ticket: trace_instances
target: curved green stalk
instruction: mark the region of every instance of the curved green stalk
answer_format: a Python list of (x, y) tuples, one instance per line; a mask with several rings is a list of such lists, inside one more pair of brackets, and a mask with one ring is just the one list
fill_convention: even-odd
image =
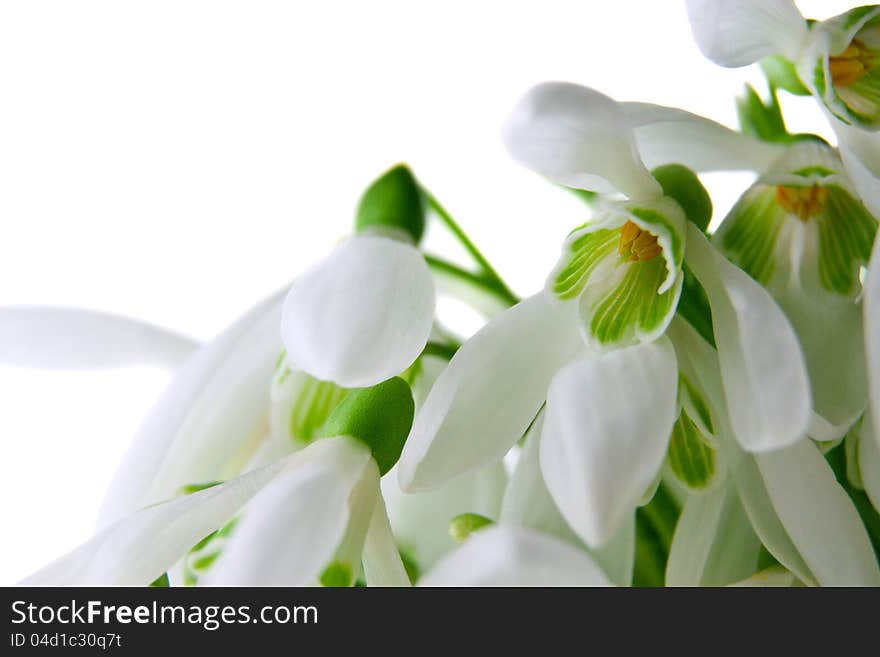
[(487, 293), (492, 296), (505, 307), (509, 307), (519, 303), (520, 299), (499, 279), (470, 272), (442, 258), (428, 254), (423, 254), (429, 267), (436, 273), (452, 277), (469, 286)]
[(491, 283), (501, 297), (505, 297), (509, 300), (517, 300), (512, 303), (520, 301), (481, 252), (443, 206), (439, 202), (433, 194), (423, 188), (424, 195), (429, 206), (473, 258), (482, 271), (483, 276), (476, 276), (481, 280)]

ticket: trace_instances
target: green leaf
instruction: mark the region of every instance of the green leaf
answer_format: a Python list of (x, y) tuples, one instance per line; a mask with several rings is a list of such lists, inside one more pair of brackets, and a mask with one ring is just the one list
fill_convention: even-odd
[(633, 580), (633, 586), (646, 587), (646, 586), (659, 587), (664, 585), (666, 566), (674, 532), (682, 508), (662, 482), (650, 503), (636, 510), (636, 551)]
[(765, 103), (751, 85), (747, 85), (744, 94), (736, 99), (736, 107), (741, 129), (744, 134), (769, 142), (787, 142), (791, 140), (791, 136), (786, 129), (785, 124), (775, 91), (771, 86), (770, 98)]
[(677, 311), (714, 349), (715, 345), (711, 309), (706, 292), (686, 263), (683, 268), (683, 283)]
[(772, 55), (760, 60), (759, 64), (767, 79), (769, 84), (773, 87), (782, 89), (794, 95), (801, 96), (809, 96), (810, 92), (801, 81), (794, 65), (791, 61), (784, 57), (779, 55)]

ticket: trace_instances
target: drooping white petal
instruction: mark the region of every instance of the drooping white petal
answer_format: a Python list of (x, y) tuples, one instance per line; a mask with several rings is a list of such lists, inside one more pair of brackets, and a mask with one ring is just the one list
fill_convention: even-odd
[(438, 563), (420, 582), (420, 586), (435, 587), (462, 586), (611, 586), (610, 582), (586, 553), (579, 551), (570, 545), (534, 531), (515, 527), (496, 526), (477, 531), (469, 537), (461, 547)]
[(758, 562), (760, 543), (752, 528), (739, 500), (733, 482), (703, 494), (691, 495), (685, 504), (675, 529), (666, 570), (666, 586), (720, 586), (730, 584), (747, 577), (755, 572)]
[(792, 0), (687, 0), (686, 5), (694, 37), (700, 49), (707, 58), (722, 66), (735, 67), (748, 65), (768, 55), (781, 54), (793, 60), (797, 57), (808, 32), (806, 23)]
[(643, 198), (661, 194), (659, 186), (638, 157), (632, 129), (619, 103), (592, 89), (569, 83), (550, 82), (536, 85), (519, 101), (505, 125), (504, 132), (505, 143), (512, 156), (523, 165), (562, 185), (604, 193), (620, 192), (631, 198)]
[(873, 248), (867, 276), (864, 287), (863, 306), (866, 361), (868, 369), (868, 390), (872, 417), (880, 417), (880, 240), (876, 240)]
[(805, 361), (796, 335), (788, 320), (769, 294), (744, 272), (730, 263), (713, 248), (703, 234), (694, 225), (689, 225), (686, 260), (705, 289), (712, 309), (712, 317), (726, 399), (734, 432), (738, 440), (748, 451), (761, 452), (780, 448), (800, 440), (805, 435), (811, 416), (811, 394)]
[(629, 522), (625, 522), (613, 537), (604, 545), (594, 549), (588, 548), (566, 522), (552, 498), (544, 481), (539, 459), (540, 442), (544, 421), (542, 412), (529, 429), (514, 472), (505, 492), (500, 519), (501, 524), (531, 529), (566, 542), (581, 550), (587, 551), (596, 563), (614, 584), (627, 587), (632, 581), (635, 553), (635, 518), (633, 513)]
[(268, 403), (267, 392), (275, 362), (281, 350), (277, 327), (280, 320), (282, 291), (256, 306), (232, 325), (197, 351), (180, 369), (141, 424), (108, 490), (101, 510), (99, 525), (103, 526), (142, 507), (175, 496), (182, 485), (204, 482), (226, 477), (223, 467), (243, 445), (258, 423)]
[(84, 309), (51, 307), (1, 307), (0, 312), (0, 363), (44, 369), (94, 369), (122, 367), (132, 365), (152, 365), (174, 371), (198, 346), (195, 341), (169, 330), (131, 318)]
[(658, 342), (640, 345), (594, 357), (586, 356), (561, 369), (554, 378), (548, 394), (545, 424), (541, 439), (540, 460), (545, 482), (558, 507), (570, 525), (589, 546), (600, 546), (608, 540), (635, 509), (645, 491), (652, 483), (663, 461), (676, 414), (677, 366), (674, 352), (668, 340), (663, 338)]
[(880, 570), (867, 533), (856, 510), (847, 494), (836, 480), (833, 472), (812, 441), (803, 441), (785, 449), (759, 455), (755, 457), (770, 500), (788, 534), (819, 583), (824, 586), (880, 586)]
[(110, 525), (84, 544), (24, 580), (21, 584), (34, 586), (119, 585), (145, 586), (160, 576), (201, 539), (225, 524), (246, 502), (283, 470), (291, 466), (291, 462), (282, 460), (219, 485), (175, 500), (146, 508)]
[[(346, 555), (345, 563), (354, 578), (360, 570), (360, 553), (378, 492), (378, 469), (367, 447), (351, 438), (339, 437), (317, 441), (296, 455), (300, 460), (296, 466), (279, 475), (251, 501), (220, 556), (202, 582), (207, 585), (264, 586), (303, 586), (315, 584), (326, 567), (335, 561), (350, 529), (350, 523), (361, 524), (359, 536), (348, 537), (358, 547)], [(352, 506), (365, 502), (358, 514)]]
[(848, 299), (808, 296), (796, 285), (776, 290), (775, 298), (786, 314), (798, 336), (809, 372), (814, 413), (809, 429), (810, 437), (821, 442), (840, 439), (863, 414), (867, 401), (867, 378), (863, 329), (862, 306)]
[(458, 546), (449, 533), (449, 524), (453, 518), (464, 513), (475, 513), (493, 520), (498, 519), (507, 478), (503, 462), (499, 460), (474, 471), (457, 476), (435, 489), (416, 493), (403, 493), (400, 488), (395, 469), (382, 479), (382, 490), (385, 497), (392, 529), (400, 547), (418, 566), (421, 571), (427, 570), (443, 556)]
[(390, 524), (382, 496), (378, 495), (364, 544), (363, 553), (364, 576), (368, 586), (410, 586), (410, 581), (400, 556)]
[(319, 379), (332, 381), (344, 387), (364, 387), (376, 384), (402, 372), (418, 357), (427, 342), (432, 326), (435, 303), (435, 292), (429, 269), (420, 253), (411, 245), (381, 236), (355, 236), (338, 245), (330, 255), (295, 280), (285, 300), (281, 332), (289, 364)]
[(880, 132), (868, 132), (828, 117), (838, 137), (840, 153), (849, 177), (859, 196), (869, 211), (876, 217), (880, 217)]
[(402, 489), (409, 491), (425, 490), (439, 485), (455, 476), (500, 459), (525, 432), (545, 399), (549, 382), (559, 367), (571, 359), (583, 345), (571, 307), (548, 303), (541, 293), (527, 299), (496, 317), (462, 346), (437, 380), (415, 420), (399, 463), (399, 478)]
[(754, 530), (767, 550), (786, 568), (796, 574), (799, 579), (808, 584), (814, 585), (816, 580), (779, 518), (769, 498), (764, 481), (753, 456), (740, 452), (736, 467), (732, 470), (738, 494)]
[(761, 172), (780, 156), (785, 146), (764, 141), (742, 134), (704, 117), (676, 108), (637, 102), (623, 102), (621, 106), (634, 129), (638, 151), (645, 165), (650, 169), (669, 163), (680, 163), (698, 172), (743, 170)]
[(864, 489), (875, 509), (880, 509), (880, 444), (872, 417), (869, 413), (864, 419), (858, 433), (858, 460), (859, 472)]

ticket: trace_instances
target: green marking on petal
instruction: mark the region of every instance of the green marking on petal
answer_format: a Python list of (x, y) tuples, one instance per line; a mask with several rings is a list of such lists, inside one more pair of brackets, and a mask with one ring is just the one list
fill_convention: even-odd
[(297, 442), (308, 443), (319, 437), (322, 428), (330, 415), (348, 394), (348, 389), (342, 388), (331, 382), (318, 380), (301, 371), (292, 370), (286, 367), (277, 372), (273, 381), (271, 390), (273, 431), (277, 431)]
[(716, 234), (714, 241), (731, 261), (735, 263), (759, 283), (766, 285), (777, 270), (776, 254), (778, 237), (786, 218), (785, 213), (777, 202), (775, 188), (763, 185), (755, 185), (744, 194), (727, 216)]
[(353, 581), (351, 566), (345, 562), (335, 561), (328, 565), (320, 576), (319, 581), (323, 587), (348, 587), (352, 585)]
[(692, 490), (703, 490), (711, 483), (716, 471), (716, 456), (714, 450), (697, 426), (683, 408), (678, 419), (674, 425), (667, 454), (668, 462), (671, 470), (675, 476), (683, 485)]
[(567, 244), (563, 255), (552, 283), (552, 291), (559, 298), (564, 300), (574, 298), (582, 292), (590, 276), (603, 259), (615, 253), (620, 235), (619, 229), (602, 229), (585, 233), (573, 239)]
[(663, 330), (672, 316), (681, 288), (681, 275), (673, 287), (662, 294), (657, 293), (666, 276), (666, 265), (663, 258), (657, 257), (648, 261), (631, 263), (621, 266), (626, 268), (622, 277), (618, 276), (619, 284), (609, 289), (599, 298), (591, 294), (585, 295), (581, 301), (581, 315), (592, 337), (600, 344), (608, 346), (634, 342), (643, 337), (654, 337)]
[(708, 403), (694, 385), (682, 374), (680, 374), (680, 385), (679, 392), (683, 405), (691, 416), (697, 419), (707, 431), (714, 434), (714, 425)]
[(225, 546), (227, 539), (233, 531), (238, 520), (234, 518), (221, 528), (205, 537), (190, 549), (183, 559), (183, 581), (185, 586), (195, 586), (198, 582), (199, 578), (203, 576), (220, 555)]
[[(838, 186), (829, 186), (825, 211), (817, 217), (819, 233), (818, 273), (821, 284), (828, 291), (847, 296), (855, 294), (859, 288), (859, 267), (868, 262), (877, 229), (877, 221), (866, 209), (862, 203)], [(810, 262), (803, 265), (810, 266)]]

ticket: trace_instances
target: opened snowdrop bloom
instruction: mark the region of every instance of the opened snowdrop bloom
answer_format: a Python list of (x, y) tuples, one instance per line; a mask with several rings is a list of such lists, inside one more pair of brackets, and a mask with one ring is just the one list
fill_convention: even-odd
[(295, 280), (284, 303), (282, 334), (288, 364), (319, 379), (334, 382), (345, 387), (368, 386), (401, 373), (415, 361), (428, 341), (434, 318), (435, 292), (429, 269), (417, 247), (425, 228), (423, 201), (419, 187), (409, 170), (401, 165), (384, 174), (365, 192), (358, 209), (354, 235), (337, 246), (330, 255)]
[[(668, 146), (661, 132), (646, 130), (639, 142), (635, 126), (648, 124), (649, 113), (681, 130), (683, 123), (707, 131), (706, 119), (688, 119), (663, 107), (652, 113), (642, 105), (629, 110), (598, 92), (571, 84), (551, 83), (537, 86), (518, 104), (505, 134), (514, 157), (560, 184), (626, 196), (625, 200), (603, 199), (594, 218), (566, 239), (561, 260), (543, 291), (494, 319), (459, 350), (436, 383), (415, 422), (399, 467), (402, 488), (420, 491), (502, 457), (523, 434), (546, 399), (547, 406), (541, 445), (541, 467), (549, 490), (569, 524), (591, 546), (602, 545), (621, 527), (650, 487), (666, 455), (674, 424), (679, 417), (679, 370), (674, 346), (662, 335), (678, 309), (686, 261), (708, 294), (727, 402), (734, 411), (736, 436), (747, 450), (759, 452), (780, 448), (803, 438), (809, 418), (809, 384), (797, 339), (784, 315), (760, 286), (714, 251), (702, 231), (709, 221), (711, 203), (695, 176), (683, 166), (666, 166), (649, 173), (639, 154)], [(710, 143), (741, 140), (734, 133), (714, 124)]]
[(241, 510), (220, 554), (199, 580), (201, 584), (253, 585), (351, 585), (360, 576), (362, 562), (367, 583), (402, 586), (409, 583), (392, 536), (379, 489), (379, 480), (396, 462), (413, 418), (413, 403), (408, 385), (396, 377), (374, 387), (353, 391), (330, 417), (323, 432), (326, 436), (302, 450), (236, 478), (136, 512), (106, 527), (88, 542), (25, 580), (24, 585), (50, 584), (145, 585), (159, 578), (203, 539), (223, 527)]
[(792, 144), (739, 200), (714, 236), (714, 245), (771, 292), (796, 329), (808, 362), (815, 411), (809, 434), (819, 441), (840, 439), (864, 411), (866, 399), (866, 378), (861, 306), (857, 301), (861, 291), (860, 268), (868, 263), (878, 224), (859, 198), (835, 149), (817, 139), (805, 139)]
[(795, 93), (812, 93), (840, 121), (873, 130), (880, 127), (880, 6), (868, 6), (856, 8), (828, 20), (808, 23), (791, 0), (687, 0), (687, 8), (696, 42), (706, 57), (723, 66), (734, 67), (747, 65), (769, 57), (778, 56), (764, 64), (776, 83)]

